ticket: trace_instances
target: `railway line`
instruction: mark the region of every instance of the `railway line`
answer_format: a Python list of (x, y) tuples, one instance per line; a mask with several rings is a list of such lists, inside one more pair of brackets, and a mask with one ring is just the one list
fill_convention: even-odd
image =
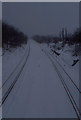
[(52, 56), (53, 60), (54, 58), (55, 60), (62, 69), (66, 75), (67, 75), (69, 79), (67, 79), (71, 81), (71, 82), (75, 87), (77, 91), (81, 94), (81, 92), (79, 88), (73, 80), (66, 71), (63, 67), (57, 60), (51, 53), (48, 53)]
[[(30, 53), (30, 44), (28, 43), (28, 45), (26, 50), (25, 53), (16, 67), (15, 67), (15, 69), (12, 71), (12, 73), (9, 75), (9, 77), (5, 80), (5, 82), (2, 84), (2, 87), (0, 88), (0, 90), (2, 90), (2, 101), (0, 101), (0, 108), (5, 101), (13, 88), (14, 88), (15, 85), (18, 80), (18, 79), (21, 74), (21, 73), (23, 70), (26, 63)], [(13, 80), (12, 80), (12, 77), (14, 76)], [(14, 76), (15, 73), (16, 75)], [(9, 80), (9, 83), (8, 83)], [(12, 81), (10, 82), (10, 81)], [(28, 52), (28, 53), (27, 53)], [(17, 73), (17, 74), (16, 73)]]
[(73, 95), (72, 95), (71, 91), (65, 81), (66, 81), (64, 77), (62, 75), (58, 67), (56, 66), (60, 66), (61, 70), (64, 71), (64, 72), (69, 79), (71, 83), (72, 83), (76, 90), (77, 90), (78, 94), (81, 94), (81, 92), (77, 86), (68, 74), (62, 66), (55, 58), (55, 57), (50, 54), (51, 53), (43, 49), (42, 50), (45, 54), (50, 60), (59, 77), (62, 84), (65, 90), (72, 105), (76, 113), (78, 120), (80, 120), (81, 114), (79, 108), (79, 107), (76, 102)]
[(25, 53), (17, 65), (11, 73), (7, 78), (2, 84), (2, 86), (0, 88), (1, 90), (6, 83), (7, 82), (8, 82), (11, 77), (16, 70), (23, 60), (23, 58), (24, 58), (26, 53), (28, 49), (28, 48), (27, 46)]
[[(78, 87), (74, 82), (66, 71), (62, 66), (52, 54), (45, 49), (42, 49), (42, 51), (45, 55), (47, 59), (48, 56), (48, 58), (52, 64), (52, 67), (53, 65), (55, 72), (56, 70), (56, 74), (59, 76), (58, 81), (59, 79), (61, 83), (59, 84), (63, 83), (62, 84), (64, 88), (62, 89), (65, 90), (66, 94), (65, 92), (65, 95), (68, 96), (69, 104), (71, 101), (72, 108), (73, 106), (72, 110), (75, 111), (75, 112), (77, 116), (78, 120), (80, 120), (81, 115), (78, 104), (77, 103), (77, 102), (73, 93), (70, 89), (71, 85), (69, 88), (69, 84), (70, 84), (74, 87), (73, 90), (74, 90), (79, 94), (81, 94), (81, 92)], [(2, 106), (11, 92), (15, 85), (17, 81), (18, 81), (21, 74), (24, 68), (24, 66), (25, 66), (29, 56), (30, 52), (30, 43), (27, 48), (28, 54), (26, 51), (23, 57), (20, 61), (18, 65), (16, 67), (13, 72), (10, 76), (8, 80), (8, 77), (5, 82), (4, 84), (3, 82), (2, 88), (0, 88), (1, 89), (6, 90), (4, 91), (3, 92), (2, 101), (0, 103), (0, 107)], [(11, 81), (13, 82), (8, 83), (8, 81), (12, 80)], [(66, 80), (65, 77), (65, 76), (67, 76)], [(64, 77), (63, 75), (62, 73), (64, 73)], [(17, 103), (17, 99), (15, 102)], [(16, 74), (14, 77), (15, 72)], [(57, 91), (55, 94), (58, 93)], [(13, 80), (11, 79), (12, 77), (13, 79)], [(38, 86), (37, 87), (38, 89)], [(22, 100), (23, 102), (23, 99)]]

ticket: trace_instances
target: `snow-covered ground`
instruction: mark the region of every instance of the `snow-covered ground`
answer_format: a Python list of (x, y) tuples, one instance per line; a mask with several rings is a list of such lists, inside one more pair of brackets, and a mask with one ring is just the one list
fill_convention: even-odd
[[(0, 48), (0, 85), (2, 85), (2, 48)], [(2, 107), (0, 107), (0, 120), (2, 117)], [(0, 90), (0, 102), (2, 99), (2, 90)]]
[(13, 52), (12, 50), (11, 52), (7, 50), (3, 56), (2, 57), (3, 61), (2, 65), (3, 64), (2, 66), (3, 74), (2, 73), (3, 81), (2, 80), (3, 84), (5, 81), (13, 71), (19, 63), (23, 57), (27, 48), (25, 44), (23, 47), (18, 47), (17, 49), (13, 48)]
[[(76, 89), (79, 88), (79, 62), (76, 63), (75, 66), (72, 66), (73, 62), (73, 60), (79, 59), (79, 56), (72, 56), (74, 47), (74, 44), (73, 46), (69, 46), (66, 44), (64, 48), (59, 50), (52, 48), (52, 44), (51, 44), (48, 46), (47, 44), (44, 44), (40, 46), (45, 50), (46, 50), (47, 53), (50, 53), (50, 55), (57, 67), (64, 79), (66, 84), (67, 84), (68, 87), (72, 95), (73, 96), (76, 103), (79, 109), (79, 91)], [(55, 54), (52, 50), (50, 50), (52, 49), (56, 51), (57, 52), (61, 54), (59, 56)], [(69, 75), (69, 78), (65, 73), (65, 72)], [(50, 45), (51, 47), (51, 49), (50, 49)], [(77, 88), (75, 86), (76, 84)], [(64, 73), (64, 69), (65, 71)], [(74, 85), (73, 83), (74, 81)], [(53, 45), (54, 47), (54, 44)]]
[(26, 57), (28, 53), (28, 44), (23, 47), (25, 48), (18, 48), (12, 53), (11, 53), (8, 51), (4, 54), (3, 59), (3, 66), (1, 67), (3, 67), (2, 71), (3, 69), (2, 75), (3, 79), (2, 80), (2, 87), (0, 89), (2, 88), (2, 97), (4, 97), (6, 93), (10, 88), (20, 72), (20, 71), (22, 68), (26, 60)]
[(29, 57), (23, 71), (22, 72), (17, 82), (9, 95), (3, 105), (3, 117), (6, 118), (45, 118), (77, 118), (76, 114), (64, 89), (58, 75), (49, 58), (44, 54), (39, 45), (35, 41), (31, 40), (30, 41), (30, 52)]
[(70, 76), (74, 81), (79, 88), (79, 62), (77, 62), (75, 66), (72, 66), (73, 62), (73, 60), (75, 60), (79, 59), (79, 56), (73, 56), (73, 52), (75, 45), (68, 46), (68, 44), (67, 44), (64, 46), (65, 47), (59, 50), (56, 49), (57, 52), (61, 54), (59, 56), (55, 54), (50, 50), (52, 49), (49, 49), (52, 54), (52, 55), (56, 56), (57, 61), (60, 63)]

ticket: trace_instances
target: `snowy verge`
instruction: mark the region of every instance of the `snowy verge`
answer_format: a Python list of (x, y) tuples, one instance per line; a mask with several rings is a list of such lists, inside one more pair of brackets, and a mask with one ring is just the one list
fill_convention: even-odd
[[(79, 92), (76, 88), (75, 85), (76, 85), (78, 89), (79, 87), (79, 62), (74, 66), (72, 66), (73, 59), (78, 59), (76, 58), (80, 59), (79, 58), (78, 56), (72, 56), (72, 53), (70, 52), (72, 52), (69, 47), (64, 48), (64, 50), (59, 52), (61, 54), (59, 56), (57, 55), (53, 52), (52, 51), (49, 46), (45, 45), (47, 44), (43, 44), (42, 43), (41, 48), (47, 52), (48, 55), (49, 53), (49, 55), (54, 62), (57, 67), (57, 68), (62, 76), (70, 91), (79, 109)], [(67, 75), (68, 73), (69, 77)], [(74, 85), (73, 83), (74, 81)]]
[[(0, 48), (0, 85), (2, 85), (2, 48)], [(0, 120), (2, 117), (2, 107), (0, 107)], [(2, 99), (2, 90), (0, 90), (0, 102)]]
[[(7, 74), (8, 77), (4, 80), (3, 78), (2, 84), (2, 88), (3, 92), (2, 90), (2, 96), (4, 96), (11, 85), (13, 84), (14, 80), (21, 69), (26, 59), (27, 55), (29, 51), (29, 45), (28, 43), (26, 47), (25, 45), (25, 49), (23, 51), (22, 48), (20, 48), (16, 51), (14, 52), (16, 53), (12, 53), (11, 56), (8, 57), (10, 58), (8, 62), (7, 60), (8, 64), (10, 61), (12, 63), (8, 65), (9, 64), (6, 65), (10, 67), (7, 67), (7, 70), (10, 69), (11, 73), (10, 71), (8, 75), (8, 72)], [(7, 71), (4, 70), (3, 73), (4, 76), (6, 71), (7, 72)], [(6, 67), (4, 65), (7, 63), (3, 63), (3, 66)], [(8, 52), (7, 54), (9, 55)]]

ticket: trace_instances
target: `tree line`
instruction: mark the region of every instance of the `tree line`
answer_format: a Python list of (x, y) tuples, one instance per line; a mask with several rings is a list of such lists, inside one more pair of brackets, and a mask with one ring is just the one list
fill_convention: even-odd
[[(62, 36), (61, 38), (59, 34), (59, 36), (48, 36), (50, 35), (46, 36), (43, 36), (37, 35), (31, 37), (36, 41), (40, 43), (55, 43), (55, 44), (59, 42), (60, 41), (61, 41), (65, 44), (68, 43), (70, 45), (79, 43), (80, 45), (81, 43), (81, 29), (77, 29), (73, 34), (68, 34), (63, 40)], [(63, 34), (63, 33), (62, 32), (62, 34)], [(63, 35), (63, 37), (64, 37), (64, 36)]]
[(76, 54), (76, 56), (81, 54), (81, 29), (79, 28), (80, 29), (75, 29), (77, 30), (73, 33), (67, 34), (67, 30), (66, 28), (64, 32), (64, 28), (58, 36), (42, 36), (38, 35), (32, 36), (32, 40), (33, 39), (37, 42), (41, 44), (42, 43), (47, 43), (49, 47), (50, 42), (51, 43), (58, 44), (56, 43), (61, 42), (62, 44), (62, 46), (58, 49), (62, 49), (65, 45), (66, 44), (70, 45), (68, 46), (74, 45), (75, 46), (73, 55), (75, 56)]
[(13, 48), (20, 47), (24, 44), (27, 44), (28, 37), (22, 32), (12, 26), (7, 24), (7, 23), (2, 22), (2, 45), (3, 49), (9, 50), (9, 49)]
[(56, 42), (60, 41), (59, 37), (55, 36), (49, 36), (51, 35), (46, 36), (34, 35), (36, 36), (32, 36), (32, 40), (33, 38), (36, 42), (41, 43), (48, 43), (48, 44), (53, 42), (58, 43)]

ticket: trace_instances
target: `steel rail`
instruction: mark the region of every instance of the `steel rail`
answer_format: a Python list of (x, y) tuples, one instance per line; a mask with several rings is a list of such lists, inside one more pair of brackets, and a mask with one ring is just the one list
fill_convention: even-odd
[(0, 88), (1, 89), (2, 89), (4, 85), (5, 85), (7, 81), (9, 81), (10, 78), (14, 73), (18, 67), (21, 63), (23, 59), (23, 58), (25, 55), (27, 51), (28, 47), (27, 48), (25, 53), (17, 65), (8, 77), (5, 81)]
[(67, 94), (72, 105), (75, 111), (78, 118), (78, 120), (80, 120), (80, 118), (81, 114), (79, 109), (72, 95), (71, 94), (71, 93), (64, 80), (58, 69), (54, 63), (54, 62), (51, 58), (46, 51), (43, 50), (43, 51), (50, 60), (54, 67), (59, 77), (64, 88)]
[(22, 72), (24, 68), (26, 63), (29, 56), (30, 50), (30, 45), (29, 48), (27, 56), (25, 61), (21, 69), (15, 78), (13, 82), (8, 89), (3, 97), (1, 102), (0, 103), (0, 108), (5, 101), (14, 87), (16, 83), (17, 82), (19, 77), (20, 77), (21, 73)]
[(53, 55), (50, 54), (52, 53), (48, 53), (52, 56), (52, 59), (53, 57), (60, 66), (69, 78), (69, 79), (73, 84), (80, 94), (81, 94), (81, 91), (80, 90), (72, 79), (69, 75), (65, 70), (61, 64), (55, 59)]

